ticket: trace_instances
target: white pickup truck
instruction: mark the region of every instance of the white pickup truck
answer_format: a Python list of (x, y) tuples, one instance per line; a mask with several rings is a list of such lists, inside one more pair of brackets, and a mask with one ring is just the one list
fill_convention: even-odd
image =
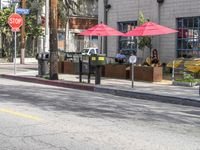
[(82, 55), (86, 55), (99, 54), (99, 52), (98, 48), (90, 47), (92, 48), (84, 48), (82, 51)]

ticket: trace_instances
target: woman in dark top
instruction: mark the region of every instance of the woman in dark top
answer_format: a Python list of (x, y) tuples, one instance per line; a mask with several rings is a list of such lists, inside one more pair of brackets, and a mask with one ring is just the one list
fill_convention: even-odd
[(151, 62), (153, 64), (158, 64), (159, 62), (158, 53), (156, 49), (153, 49), (152, 53)]

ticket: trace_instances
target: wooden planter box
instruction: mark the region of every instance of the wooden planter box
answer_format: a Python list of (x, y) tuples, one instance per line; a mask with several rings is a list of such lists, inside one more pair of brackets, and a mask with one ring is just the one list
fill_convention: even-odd
[(64, 73), (64, 62), (63, 61), (59, 61), (58, 64), (58, 73)]
[[(134, 66), (134, 80), (139, 81), (157, 82), (163, 81), (162, 80), (163, 74), (162, 67), (158, 67), (144, 66)], [(131, 72), (133, 71), (130, 71), (130, 79), (132, 75)]]
[[(157, 82), (158, 82), (162, 81), (163, 73), (162, 67), (158, 67), (144, 66), (134, 66), (134, 80), (137, 81)], [(132, 76), (131, 65), (125, 64), (108, 64), (106, 65), (105, 66), (105, 77), (115, 78), (122, 79), (131, 79)]]
[(64, 68), (64, 72), (62, 73), (67, 74), (75, 74), (75, 64), (73, 62), (69, 62), (65, 61), (63, 63)]
[(122, 79), (127, 79), (129, 75), (129, 73), (128, 75), (129, 71), (127, 71), (127, 67), (129, 67), (129, 65), (121, 64), (108, 64), (106, 65), (105, 66), (105, 71), (104, 73), (105, 77), (115, 78)]

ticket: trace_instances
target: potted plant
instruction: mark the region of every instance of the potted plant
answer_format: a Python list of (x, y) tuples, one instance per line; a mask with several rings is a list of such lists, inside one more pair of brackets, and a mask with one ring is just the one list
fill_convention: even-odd
[(196, 86), (200, 81), (200, 79), (195, 79), (191, 74), (184, 72), (183, 74), (183, 78), (176, 79), (173, 81), (173, 85), (182, 86), (190, 86), (188, 87)]

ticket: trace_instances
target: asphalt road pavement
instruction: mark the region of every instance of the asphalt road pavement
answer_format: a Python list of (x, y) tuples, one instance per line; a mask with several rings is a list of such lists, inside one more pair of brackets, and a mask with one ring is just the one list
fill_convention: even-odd
[(162, 103), (137, 99), (120, 97), (107, 94), (97, 93), (42, 85), (30, 83), (14, 81), (0, 78), (0, 150), (200, 150), (200, 109), (195, 107), (191, 107)]

